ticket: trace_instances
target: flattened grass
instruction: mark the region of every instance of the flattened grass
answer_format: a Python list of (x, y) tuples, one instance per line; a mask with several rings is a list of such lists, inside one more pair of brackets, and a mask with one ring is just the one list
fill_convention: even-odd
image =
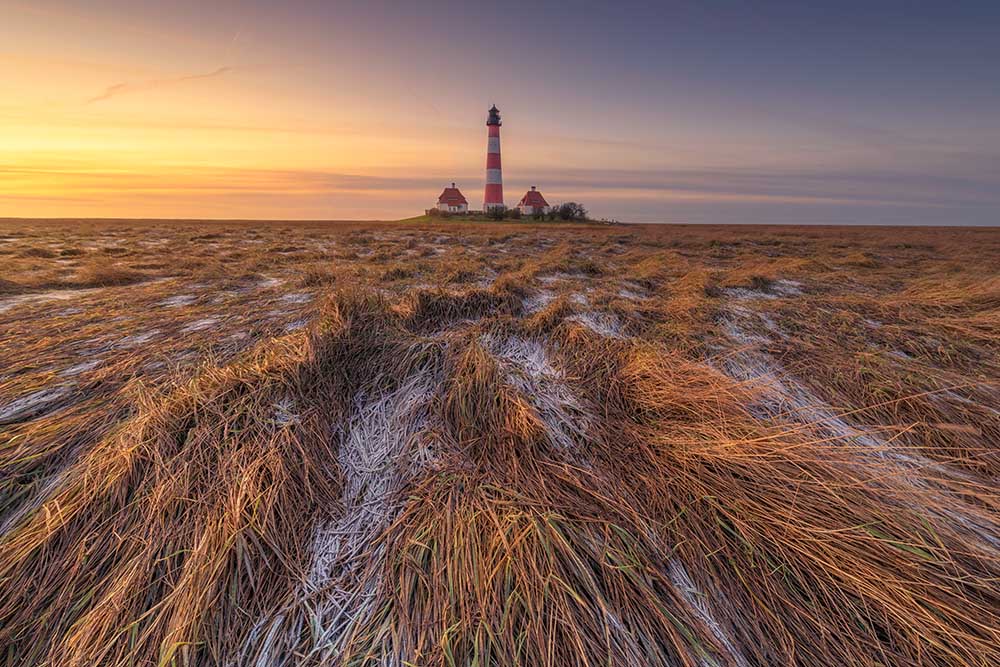
[[(927, 230), (879, 230), (660, 228), (415, 223), (408, 225), (129, 225), (20, 227), (1, 238), (0, 294), (0, 430), (0, 644), (10, 665), (566, 665), (990, 665), (1000, 663), (1000, 559), (996, 443), (1000, 436), (997, 275), (1000, 240), (988, 232), (959, 230), (952, 241)], [(732, 358), (758, 360), (765, 373), (751, 379), (726, 375)], [(14, 402), (40, 393), (53, 397), (24, 412)], [(774, 395), (810, 404), (774, 410)], [(347, 516), (363, 507), (367, 529)], [(83, 275), (90, 290), (66, 292)]]

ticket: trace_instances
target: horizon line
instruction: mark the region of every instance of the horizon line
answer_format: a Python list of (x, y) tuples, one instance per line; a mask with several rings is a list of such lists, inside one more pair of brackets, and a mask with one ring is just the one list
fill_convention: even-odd
[[(446, 224), (540, 224), (569, 225), (577, 224), (646, 226), (657, 225), (700, 227), (813, 227), (892, 228), (899, 229), (914, 228), (969, 229), (1000, 228), (1000, 221), (995, 223), (951, 225), (947, 224), (903, 224), (862, 222), (856, 223), (847, 222), (839, 223), (824, 222), (818, 223), (802, 222), (790, 223), (786, 222), (750, 223), (728, 222), (634, 222), (619, 220), (548, 221), (528, 220), (465, 220), (442, 217), (437, 223)], [(176, 218), (162, 217), (26, 217), (0, 216), (0, 223), (21, 221), (50, 222), (175, 222), (196, 223), (200, 222), (231, 223), (395, 223), (410, 222), (421, 216), (393, 219), (371, 218), (344, 219), (328, 218), (250, 218), (180, 217)]]

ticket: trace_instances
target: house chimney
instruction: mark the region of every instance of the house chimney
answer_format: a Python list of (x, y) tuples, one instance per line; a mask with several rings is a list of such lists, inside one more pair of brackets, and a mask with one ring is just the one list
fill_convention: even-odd
[(534, 186), (531, 186), (531, 190), (534, 191), (536, 190), (536, 186), (532, 185)]
[(454, 189), (456, 187), (456, 183), (454, 182), (452, 182), (451, 187)]

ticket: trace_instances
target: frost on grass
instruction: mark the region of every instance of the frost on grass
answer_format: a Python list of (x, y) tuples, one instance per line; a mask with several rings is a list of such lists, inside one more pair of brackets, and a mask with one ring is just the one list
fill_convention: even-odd
[(623, 338), (623, 327), (618, 317), (613, 314), (597, 312), (591, 312), (581, 313), (570, 316), (567, 320), (576, 322), (584, 326), (602, 336), (608, 338)]
[(64, 377), (71, 377), (94, 369), (98, 367), (103, 363), (103, 359), (95, 359), (73, 365), (61, 371), (60, 375)]
[(124, 337), (118, 341), (118, 344), (123, 347), (132, 347), (144, 344), (155, 338), (160, 332), (157, 328), (152, 330)]
[(802, 294), (802, 283), (796, 281), (785, 279), (780, 279), (769, 283), (767, 287), (763, 289), (759, 289), (740, 287), (725, 288), (721, 291), (729, 296), (738, 300), (755, 300), (759, 299), (772, 300), (780, 298), (797, 296)]
[(36, 487), (32, 494), (19, 504), (6, 508), (0, 514), (0, 538), (16, 527), (21, 521), (42, 506), (56, 488), (65, 480), (69, 473), (71, 466), (65, 466), (36, 483)]
[(918, 453), (905, 450), (888, 441), (879, 432), (851, 426), (845, 418), (849, 415), (835, 409), (790, 375), (771, 355), (760, 349), (760, 344), (769, 342), (767, 338), (752, 332), (751, 317), (754, 313), (738, 305), (732, 305), (722, 328), (735, 348), (719, 359), (720, 370), (734, 379), (751, 384), (764, 391), (761, 399), (750, 408), (763, 419), (791, 420), (804, 426), (822, 439), (816, 443), (858, 444), (859, 463), (864, 463), (865, 457), (874, 457), (896, 469), (895, 478), (922, 489), (934, 491), (942, 495), (940, 507), (928, 508), (930, 512), (961, 527), (966, 531), (970, 545), (992, 555), (1000, 552), (1000, 525), (994, 522), (987, 523), (970, 517), (977, 513), (968, 499), (937, 482), (950, 480), (964, 482), (971, 481), (962, 471), (929, 459)]
[(579, 281), (586, 280), (588, 276), (582, 273), (569, 273), (561, 271), (558, 271), (551, 274), (539, 276), (538, 275), (537, 280), (542, 283), (548, 285), (563, 281)]
[(772, 290), (782, 296), (795, 296), (803, 294), (802, 283), (798, 281), (787, 279), (778, 279), (772, 286)]
[(752, 324), (755, 312), (739, 304), (732, 304), (722, 322), (722, 328), (734, 349), (725, 354), (718, 362), (723, 372), (736, 380), (751, 384), (764, 390), (764, 397), (754, 408), (762, 413), (761, 418), (792, 419), (801, 423), (812, 425), (828, 438), (853, 441), (871, 448), (873, 452), (881, 452), (885, 447), (880, 438), (852, 427), (834, 410), (805, 387), (790, 377), (776, 360), (759, 347), (772, 341), (768, 337), (758, 332)]
[(48, 301), (59, 300), (63, 301), (67, 300), (71, 300), (96, 293), (101, 291), (101, 287), (84, 289), (55, 290), (47, 292), (26, 294), (8, 298), (0, 301), (0, 314), (19, 306), (26, 305), (36, 305)]
[(285, 397), (275, 402), (273, 409), (273, 421), (281, 427), (285, 427), (294, 424), (300, 423), (300, 419), (296, 409), (295, 401), (291, 398)]
[(425, 431), (429, 415), (434, 378), (417, 376), (409, 379), (397, 389), (372, 397), (358, 395), (352, 418), (337, 436), (340, 442), (338, 462), (343, 478), (342, 507), (339, 517), (317, 527), (312, 546), (312, 563), (292, 605), (262, 620), (251, 634), (242, 659), (232, 664), (285, 665), (294, 651), (322, 665), (339, 655), (354, 626), (365, 621), (371, 613), (380, 582), (378, 578), (386, 555), (384, 546), (376, 539), (398, 514), (402, 507), (400, 495), (406, 484), (432, 457)]
[[(674, 588), (679, 594), (698, 619), (702, 621), (726, 652), (729, 659), (738, 667), (749, 667), (749, 662), (736, 647), (733, 641), (724, 630), (713, 613), (710, 599), (693, 582), (686, 568), (679, 560), (673, 559), (668, 563), (668, 575)], [(715, 661), (701, 660), (702, 664), (712, 665)]]
[(196, 295), (185, 294), (181, 295), (176, 295), (162, 300), (157, 303), (157, 305), (168, 307), (179, 307), (193, 304), (197, 299)]
[(635, 301), (639, 301), (647, 299), (645, 295), (630, 289), (626, 288), (621, 288), (617, 293), (619, 297), (629, 300)]
[(313, 300), (313, 296), (309, 294), (299, 293), (295, 293), (291, 294), (286, 294), (280, 297), (281, 300), (287, 303), (294, 304), (300, 304), (307, 303)]
[(71, 391), (68, 387), (61, 386), (39, 390), (21, 397), (5, 404), (0, 404), (0, 425), (17, 422), (49, 412), (61, 404)]
[(642, 301), (650, 298), (648, 292), (644, 286), (632, 280), (624, 280), (617, 293), (619, 297), (634, 301)]
[[(1, 319), (12, 335), (0, 365), (0, 413), (21, 421), (0, 427), (0, 441), (11, 435), (44, 452), (84, 442), (90, 422), (111, 428), (132, 398), (115, 385), (148, 372), (148, 388), (191, 377), (194, 362), (214, 362), (256, 343), (254, 354), (284, 366), (284, 347), (298, 345), (305, 336), (278, 336), (325, 317), (306, 304), (328, 288), (300, 279), (317, 261), (326, 233), (341, 235), (337, 291), (376, 289), (397, 262), (405, 276), (392, 281), (391, 318), (402, 317), (414, 336), (444, 335), (443, 345), (464, 344), (473, 335), (492, 356), (489, 379), (501, 382), (503, 395), (517, 394), (519, 408), (531, 412), (531, 446), (545, 451), (538, 459), (559, 475), (549, 478), (524, 466), (526, 474), (510, 476), (510, 494), (495, 505), (492, 491), (482, 507), (504, 521), (530, 513), (541, 518), (567, 508), (576, 517), (589, 517), (586, 494), (563, 507), (563, 483), (574, 489), (592, 480), (609, 499), (609, 509), (635, 510), (635, 526), (626, 511), (619, 518), (624, 533), (638, 533), (655, 522), (672, 520), (660, 507), (634, 506), (660, 476), (693, 481), (664, 485), (662, 498), (673, 501), (667, 489), (689, 492), (719, 491), (726, 511), (749, 528), (747, 543), (755, 549), (745, 557), (737, 537), (711, 534), (715, 525), (708, 513), (688, 525), (706, 530), (693, 538), (730, 546), (716, 553), (729, 558), (702, 560), (700, 548), (673, 549), (653, 534), (641, 543), (628, 539), (624, 550), (609, 542), (603, 555), (592, 547), (603, 538), (596, 531), (612, 518), (594, 508), (599, 521), (569, 535), (561, 547), (541, 530), (512, 552), (525, 576), (537, 549), (538, 566), (556, 565), (570, 577), (561, 581), (550, 577), (535, 591), (530, 579), (517, 590), (538, 600), (570, 587), (589, 604), (578, 607), (570, 601), (556, 609), (557, 623), (550, 644), (542, 632), (506, 653), (523, 628), (536, 627), (533, 612), (546, 604), (512, 599), (510, 616), (492, 615), (489, 605), (511, 599), (488, 578), (469, 578), (461, 595), (449, 596), (449, 581), (442, 574), (464, 572), (466, 554), (480, 556), (475, 532), (466, 533), (470, 550), (439, 549), (429, 567), (402, 565), (427, 594), (407, 595), (397, 577), (400, 552), (381, 553), (380, 540), (417, 537), (400, 524), (399, 504), (435, 503), (411, 478), (431, 455), (428, 445), (439, 425), (432, 422), (439, 411), (434, 395), (444, 378), (426, 381), (400, 375), (388, 383), (382, 357), (373, 356), (348, 382), (377, 383), (347, 407), (347, 419), (338, 428), (311, 435), (326, 438), (335, 455), (304, 462), (344, 495), (303, 506), (298, 519), (282, 512), (281, 519), (306, 527), (295, 539), (248, 551), (240, 545), (268, 533), (256, 531), (256, 511), (231, 524), (239, 532), (232, 554), (245, 563), (229, 571), (229, 554), (217, 553), (227, 572), (257, 578), (250, 604), (227, 591), (230, 581), (217, 580), (220, 570), (202, 571), (208, 611), (187, 603), (172, 584), (200, 574), (196, 549), (210, 544), (217, 521), (229, 522), (229, 514), (219, 516), (214, 503), (202, 516), (206, 526), (180, 541), (165, 532), (155, 537), (171, 548), (146, 569), (141, 561), (117, 562), (120, 535), (102, 533), (108, 494), (87, 479), (87, 488), (100, 491), (81, 513), (81, 523), (95, 527), (95, 538), (76, 528), (56, 534), (43, 504), (74, 480), (58, 477), (72, 451), (58, 451), (51, 462), (31, 460), (19, 478), (0, 490), (0, 531), (38, 517), (39, 539), (49, 540), (44, 553), (36, 548), (5, 549), (10, 599), (39, 586), (36, 615), (8, 605), (8, 613), (23, 617), (4, 638), (5, 653), (16, 664), (39, 664), (50, 647), (68, 647), (95, 635), (83, 624), (73, 625), (76, 614), (99, 620), (118, 602), (103, 594), (112, 588), (123, 604), (133, 604), (108, 630), (106, 646), (91, 640), (93, 651), (121, 652), (121, 628), (140, 618), (139, 636), (150, 636), (150, 627), (189, 626), (191, 632), (164, 633), (167, 642), (182, 643), (187, 662), (269, 667), (356, 663), (401, 665), (405, 657), (415, 664), (481, 663), (512, 665), (524, 654), (551, 654), (553, 663), (668, 663), (649, 656), (665, 656), (670, 637), (651, 630), (658, 605), (680, 615), (683, 626), (675, 633), (677, 664), (734, 666), (830, 656), (829, 664), (863, 664), (896, 658), (899, 663), (976, 663), (974, 650), (993, 665), (997, 653), (986, 640), (997, 637), (982, 611), (995, 598), (998, 529), (990, 509), (971, 505), (992, 502), (991, 486), (953, 482), (962, 474), (979, 481), (979, 471), (920, 457), (923, 426), (911, 435), (868, 425), (869, 415), (889, 425), (890, 410), (867, 413), (853, 399), (873, 395), (837, 385), (826, 387), (806, 374), (825, 362), (841, 364), (851, 377), (847, 356), (828, 354), (834, 330), (810, 340), (817, 354), (804, 355), (794, 339), (824, 321), (838, 322), (820, 307), (855, 309), (854, 317), (842, 319), (858, 337), (867, 333), (877, 341), (878, 368), (925, 377), (898, 388), (908, 392), (912, 386), (934, 390), (926, 398), (940, 409), (927, 411), (929, 437), (965, 448), (988, 447), (997, 432), (995, 391), (971, 381), (997, 377), (988, 352), (997, 346), (992, 308), (996, 290), (968, 291), (961, 281), (944, 282), (968, 263), (956, 255), (954, 261), (917, 264), (924, 261), (903, 248), (891, 251), (908, 259), (860, 277), (830, 269), (830, 259), (799, 263), (812, 255), (814, 241), (760, 245), (746, 242), (703, 251), (709, 246), (701, 231), (672, 230), (669, 235), (643, 239), (646, 234), (549, 226), (535, 231), (530, 222), (495, 244), (486, 233), (462, 230), (437, 238), (437, 223), (427, 229), (411, 226), (383, 230), (241, 228), (211, 244), (198, 242), (189, 265), (160, 253), (140, 253), (127, 263), (152, 276), (169, 272), (172, 286), (129, 288), (129, 298), (112, 300), (114, 287), (95, 297), (76, 299), (82, 292), (26, 294), (13, 271), (7, 293), (0, 297)], [(711, 360), (733, 378), (760, 387), (749, 399), (759, 423), (692, 395), (690, 422), (643, 411), (640, 425), (631, 410), (646, 404), (596, 405), (603, 382), (633, 382), (637, 400), (653, 383), (671, 381), (666, 373), (661, 378), (658, 363), (673, 363), (673, 356), (657, 359), (657, 366), (646, 366), (648, 355), (659, 355), (658, 337), (694, 356), (720, 331), (725, 351)], [(442, 258), (453, 257), (462, 270), (462, 288), (485, 287), (495, 270), (516, 279), (497, 287), (484, 306), (462, 302), (462, 292), (453, 284), (440, 293), (448, 314), (437, 318), (432, 309), (412, 317), (407, 293), (421, 287), (413, 283), (443, 275)], [(280, 391), (257, 402), (256, 385), (247, 385), (232, 400), (254, 400), (254, 419), (269, 422), (271, 429), (321, 429), (312, 394), (294, 388), (280, 400)], [(791, 573), (765, 565), (759, 573), (741, 564), (755, 564), (759, 553), (769, 554), (770, 531), (801, 526), (815, 537), (780, 544), (805, 557)], [(619, 461), (615, 481), (601, 479), (601, 468), (586, 470), (588, 453), (611, 466), (633, 448), (617, 445), (623, 427), (634, 430), (625, 438), (654, 439), (670, 428), (669, 453), (659, 439), (649, 459)], [(798, 502), (808, 498), (812, 464), (823, 457), (845, 468), (819, 481), (829, 488), (842, 482), (850, 506)], [(920, 513), (914, 520), (902, 517), (893, 536), (906, 544), (898, 555), (883, 539), (855, 541), (840, 519), (848, 518), (852, 527), (897, 514)], [(633, 577), (632, 555), (643, 569), (656, 574), (655, 590), (638, 600), (624, 589), (610, 589), (594, 577), (621, 566), (622, 576)], [(781, 450), (762, 445), (767, 457), (756, 457), (757, 445), (704, 447), (718, 432), (781, 434)], [(832, 299), (793, 301), (804, 285), (763, 278), (786, 270), (783, 259), (771, 266), (768, 258), (792, 254), (798, 267), (793, 270)], [(820, 580), (828, 587), (812, 594), (844, 604), (798, 607), (797, 589), (786, 598), (782, 579)], [(782, 484), (770, 502), (763, 499), (773, 460), (782, 475), (803, 472), (803, 483), (783, 506)], [(149, 470), (169, 485), (176, 471), (196, 470), (169, 452), (151, 452)], [(776, 613), (763, 621), (735, 576), (746, 577), (746, 589), (777, 598)], [(130, 474), (114, 490), (124, 502), (150, 490), (143, 477)], [(73, 566), (76, 549), (64, 549), (79, 538), (102, 567), (92, 570)], [(444, 472), (470, 461), (452, 450), (427, 466)], [(600, 265), (600, 277), (575, 273), (576, 263), (556, 261), (565, 255)], [(753, 486), (751, 495), (735, 487), (735, 498), (753, 497), (753, 503), (726, 503), (726, 482)], [(853, 556), (860, 576), (844, 580), (837, 555)], [(57, 401), (53, 395), (31, 395), (52, 380), (72, 393)], [(475, 633), (501, 630), (496, 654), (477, 650), (490, 644)], [(941, 537), (941, 547), (929, 544), (916, 519), (925, 520)], [(614, 364), (578, 364), (583, 355), (615, 354)], [(141, 229), (121, 234), (120, 243), (109, 236), (99, 242), (129, 248)], [(137, 665), (157, 662), (155, 645), (133, 655)], [(349, 251), (355, 236), (372, 246), (359, 254), (378, 261), (360, 260)], [(690, 454), (671, 441), (692, 434), (698, 439)], [(608, 339), (636, 335), (653, 345), (632, 346)], [(901, 584), (883, 564), (898, 560), (906, 580)], [(565, 313), (579, 325), (551, 333)], [(743, 394), (715, 375), (720, 393)], [(557, 635), (578, 632), (580, 644), (572, 647)], [(967, 429), (937, 439), (935, 427)], [(285, 248), (279, 264), (264, 243)], [(503, 454), (488, 442), (476, 456)], [(55, 247), (82, 247), (94, 234)], [(795, 350), (793, 369), (777, 350)], [(208, 489), (214, 495), (218, 476), (207, 470)], [(851, 487), (870, 482), (863, 497), (852, 495)], [(168, 249), (191, 248), (171, 235)], [(756, 506), (788, 510), (754, 515)], [(566, 247), (550, 257), (541, 255), (554, 244)], [(466, 487), (454, 487), (455, 498), (465, 502)], [(469, 508), (479, 512), (479, 496), (469, 496)], [(148, 579), (153, 586), (130, 587), (127, 582)], [(442, 600), (440, 616), (426, 599)], [(718, 290), (715, 285), (742, 285), (742, 290)], [(947, 354), (924, 353), (942, 343)], [(925, 603), (935, 618), (919, 617)], [(365, 655), (343, 656), (342, 646)], [(321, 372), (342, 373), (336, 363)], [(909, 553), (908, 544), (920, 545), (921, 553)], [(431, 508), (446, 516), (451, 506)], [(67, 409), (77, 396), (87, 401)], [(711, 320), (718, 306), (724, 319)], [(936, 562), (921, 554), (925, 545)], [(899, 339), (912, 334), (914, 346)], [(626, 609), (617, 602), (639, 601)], [(886, 391), (887, 402), (900, 394)]]
[(528, 314), (533, 314), (541, 311), (549, 304), (556, 299), (556, 295), (552, 291), (543, 289), (523, 299), (523, 309)]
[(258, 288), (267, 289), (273, 288), (278, 286), (282, 284), (284, 280), (278, 278), (272, 277), (266, 277), (257, 283)]
[[(972, 400), (952, 390), (945, 390), (928, 395), (931, 399), (937, 402), (945, 402), (950, 401), (984, 410), (996, 416), (1000, 416), (1000, 410), (996, 407)], [(998, 400), (996, 405), (1000, 405), (1000, 394), (995, 395)]]
[(544, 346), (540, 341), (521, 338), (516, 336), (502, 337), (484, 335), (482, 341), (485, 347), (500, 360), (506, 374), (506, 379), (524, 395), (537, 412), (554, 444), (566, 451), (575, 450), (575, 444), (586, 438), (591, 423), (588, 412), (567, 384), (564, 374), (552, 362)]
[(184, 326), (181, 330), (183, 332), (188, 332), (199, 331), (210, 328), (219, 322), (218, 318), (209, 317), (196, 320)]

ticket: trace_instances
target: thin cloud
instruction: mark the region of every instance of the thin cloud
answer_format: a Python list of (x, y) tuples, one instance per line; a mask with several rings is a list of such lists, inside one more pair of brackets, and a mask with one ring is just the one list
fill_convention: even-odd
[(154, 79), (136, 83), (128, 82), (122, 82), (107, 87), (102, 93), (87, 100), (86, 104), (91, 104), (122, 95), (190, 81), (214, 78), (225, 75), (234, 69), (229, 66), (224, 66), (210, 72), (163, 79)]

